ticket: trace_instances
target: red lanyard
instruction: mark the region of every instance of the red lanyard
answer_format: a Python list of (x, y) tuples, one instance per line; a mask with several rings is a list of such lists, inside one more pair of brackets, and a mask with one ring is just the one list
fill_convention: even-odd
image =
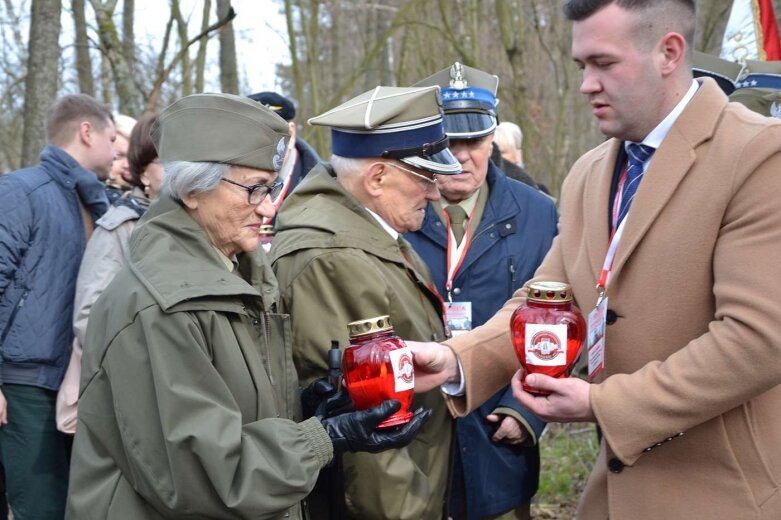
[(476, 204), (468, 218), (464, 236), (458, 246), (455, 246), (455, 240), (449, 216), (447, 212), (443, 211), (444, 216), (447, 223), (447, 235), (448, 239), (447, 246), (447, 277), (445, 287), (447, 294), (448, 301), (452, 303), (452, 298), (451, 291), (454, 279), (457, 273), (466, 257), (471, 240), (471, 220), (476, 207)]
[(597, 307), (601, 303), (604, 298), (610, 278), (615, 259), (615, 255), (624, 230), (624, 225), (627, 219), (626, 217), (619, 223), (617, 223), (622, 196), (622, 190), (626, 180), (628, 168), (624, 167), (620, 177), (614, 199), (612, 219), (613, 226), (613, 230), (608, 248), (598, 282), (596, 286), (598, 296)]

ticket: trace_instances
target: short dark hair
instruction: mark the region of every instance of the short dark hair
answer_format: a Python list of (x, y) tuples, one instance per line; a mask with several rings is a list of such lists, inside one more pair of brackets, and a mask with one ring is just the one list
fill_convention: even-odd
[[(568, 20), (577, 22), (585, 20), (601, 9), (611, 4), (615, 4), (624, 9), (631, 11), (649, 11), (655, 8), (665, 8), (662, 12), (667, 14), (670, 22), (678, 25), (677, 30), (685, 39), (690, 53), (693, 48), (696, 16), (695, 0), (568, 0), (563, 7), (565, 16)], [(659, 13), (656, 13), (651, 19), (658, 18)]]
[(147, 168), (159, 155), (154, 145), (150, 131), (152, 126), (157, 120), (159, 114), (147, 114), (138, 120), (132, 131), (130, 136), (127, 155), (129, 168), (131, 176), (130, 182), (137, 187), (143, 188), (144, 186), (140, 178)]
[(64, 146), (71, 142), (81, 122), (88, 121), (99, 131), (104, 130), (109, 122), (113, 123), (114, 119), (110, 109), (90, 96), (83, 94), (74, 94), (61, 97), (48, 108), (46, 119), (46, 138), (49, 143), (59, 146)]

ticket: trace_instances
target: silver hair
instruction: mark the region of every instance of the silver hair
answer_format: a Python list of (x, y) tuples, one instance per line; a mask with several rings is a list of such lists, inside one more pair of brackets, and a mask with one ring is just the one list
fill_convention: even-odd
[(210, 191), (216, 187), (222, 178), (226, 176), (232, 166), (228, 164), (207, 162), (172, 161), (164, 164), (165, 175), (163, 181), (162, 190), (170, 194), (174, 199), (181, 201), (188, 195)]
[(333, 154), (330, 158), (329, 162), (338, 176), (347, 176), (351, 177), (363, 173), (366, 168), (367, 159), (363, 158), (349, 158)]

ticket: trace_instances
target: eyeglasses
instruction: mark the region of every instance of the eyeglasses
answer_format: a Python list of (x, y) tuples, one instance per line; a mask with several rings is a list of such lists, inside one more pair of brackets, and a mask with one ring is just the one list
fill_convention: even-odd
[(251, 205), (259, 205), (266, 197), (270, 195), (272, 199), (276, 199), (281, 192), (283, 185), (283, 181), (277, 180), (270, 184), (257, 184), (249, 186), (244, 185), (226, 178), (221, 178), (221, 180), (234, 185), (240, 187), (248, 192), (248, 203)]
[(432, 174), (432, 177), (426, 176), (405, 168), (393, 163), (383, 162), (384, 165), (394, 167), (404, 172), (413, 176), (424, 180), (430, 184), (426, 187), (431, 188), (436, 186), (436, 174)]

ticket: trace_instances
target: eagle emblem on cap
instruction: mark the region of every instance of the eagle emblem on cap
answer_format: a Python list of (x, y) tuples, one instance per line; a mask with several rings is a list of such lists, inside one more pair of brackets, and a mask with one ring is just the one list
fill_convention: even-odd
[(467, 88), (468, 84), (464, 76), (463, 65), (459, 62), (455, 62), (451, 68), (450, 73), (451, 80), (450, 83), (450, 87), (458, 89), (462, 89)]
[(282, 165), (286, 150), (286, 145), (284, 136), (279, 141), (276, 147), (276, 152), (272, 159), (272, 164), (275, 171), (279, 171)]
[(781, 118), (781, 104), (780, 106), (778, 102), (773, 102), (770, 107), (770, 115), (773, 117), (777, 118)]

